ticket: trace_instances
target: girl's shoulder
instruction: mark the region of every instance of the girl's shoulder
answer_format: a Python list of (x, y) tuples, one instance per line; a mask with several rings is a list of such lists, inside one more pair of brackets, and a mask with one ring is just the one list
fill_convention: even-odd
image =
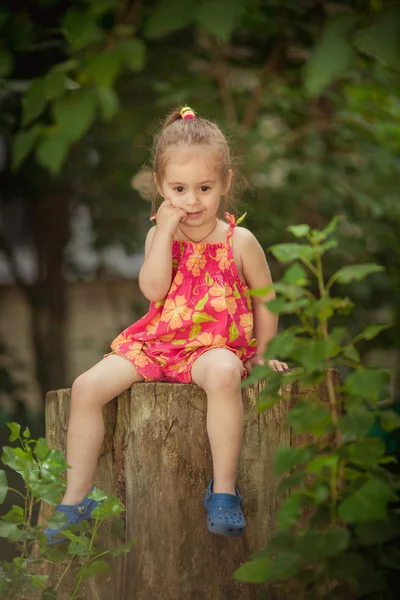
[(240, 226), (236, 226), (233, 232), (233, 236), (235, 243), (240, 244), (247, 244), (252, 242), (257, 241), (257, 240), (253, 233), (248, 229), (244, 227)]

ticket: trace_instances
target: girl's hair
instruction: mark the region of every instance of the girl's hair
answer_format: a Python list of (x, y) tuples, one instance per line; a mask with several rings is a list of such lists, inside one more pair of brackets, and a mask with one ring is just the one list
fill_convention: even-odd
[[(183, 119), (181, 115), (182, 107), (177, 107), (167, 116), (161, 129), (155, 136), (152, 151), (152, 168), (158, 182), (162, 181), (165, 173), (165, 169), (168, 158), (168, 151), (172, 146), (209, 145), (214, 149), (215, 159), (219, 164), (220, 176), (224, 182), (227, 178), (229, 169), (233, 169), (233, 165), (236, 161), (232, 157), (228, 142), (218, 125), (207, 119), (197, 116), (191, 119)], [(221, 217), (225, 211), (236, 212), (238, 188), (246, 185), (244, 179), (240, 181), (236, 169), (233, 173), (230, 189), (224, 197), (219, 212)], [(152, 197), (152, 215), (156, 211), (159, 195), (155, 185)]]

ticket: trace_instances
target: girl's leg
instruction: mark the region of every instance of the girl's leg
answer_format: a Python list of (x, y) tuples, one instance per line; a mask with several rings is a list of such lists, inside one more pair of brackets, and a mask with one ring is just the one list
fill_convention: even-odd
[(71, 468), (67, 470), (67, 489), (61, 504), (76, 505), (84, 499), (92, 485), (99, 455), (104, 436), (104, 423), (102, 411), (104, 405), (135, 383), (143, 380), (130, 361), (119, 355), (110, 355), (79, 376), (72, 385), (71, 407), (67, 438), (67, 462)]
[(243, 408), (241, 392), (241, 379), (243, 368), (241, 361), (233, 352), (223, 348), (216, 348), (203, 353), (193, 364), (191, 373), (193, 382), (206, 391), (207, 397), (207, 429), (212, 453), (214, 476), (213, 492), (235, 494), (235, 485), (243, 431)]

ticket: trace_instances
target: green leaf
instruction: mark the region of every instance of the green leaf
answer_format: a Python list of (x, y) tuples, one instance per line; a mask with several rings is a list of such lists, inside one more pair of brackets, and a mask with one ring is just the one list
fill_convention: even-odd
[(53, 588), (46, 588), (42, 593), (41, 600), (60, 600), (60, 598), (57, 593), (57, 591)]
[(344, 449), (352, 462), (366, 467), (375, 465), (384, 454), (386, 449), (385, 444), (382, 440), (376, 437), (369, 436), (359, 440), (358, 440), (347, 445)]
[(265, 358), (267, 359), (279, 357), (283, 359), (289, 357), (293, 351), (296, 346), (296, 342), (297, 340), (295, 334), (291, 333), (290, 331), (286, 330), (270, 341), (268, 344), (267, 350), (265, 354)]
[(310, 229), (311, 228), (307, 225), (303, 224), (304, 225), (296, 225), (287, 227), (286, 229), (290, 232), (296, 237), (299, 238), (304, 237), (309, 233)]
[(349, 523), (358, 523), (367, 522), (373, 520), (385, 519), (387, 516), (387, 506), (390, 501), (395, 501), (397, 497), (390, 487), (385, 483), (377, 479), (372, 479), (368, 481), (354, 493), (340, 504), (338, 513), (340, 518)]
[(227, 42), (235, 29), (240, 18), (243, 6), (243, 0), (202, 0), (197, 11), (196, 19), (199, 26), (207, 32), (223, 41)]
[(275, 472), (278, 476), (283, 474), (287, 471), (308, 461), (315, 455), (315, 449), (309, 446), (304, 447), (282, 447), (278, 448), (275, 454)]
[[(74, 536), (72, 540), (68, 546), (68, 554), (71, 554), (81, 556), (88, 556), (90, 553), (90, 538), (85, 536)], [(66, 537), (69, 537), (69, 532), (64, 530), (62, 534)]]
[(305, 476), (304, 471), (299, 470), (289, 476), (282, 479), (279, 483), (277, 490), (278, 495), (286, 492), (292, 490), (303, 483)]
[(371, 263), (367, 264), (361, 265), (355, 265), (343, 267), (337, 271), (334, 277), (339, 283), (347, 284), (353, 280), (361, 280), (370, 274), (383, 271), (385, 267)]
[(3, 503), (8, 491), (8, 484), (6, 474), (4, 470), (0, 470), (0, 504), (2, 504)]
[(400, 15), (399, 8), (393, 5), (381, 15), (377, 19), (369, 28), (358, 31), (354, 37), (354, 45), (361, 51), (395, 68), (399, 68), (400, 44), (400, 25), (399, 27)]
[(125, 543), (115, 548), (110, 549), (110, 554), (113, 556), (118, 556), (122, 554), (123, 553), (129, 553), (132, 549), (134, 545), (138, 540), (132, 538)]
[(199, 311), (199, 310), (203, 310), (205, 305), (209, 298), (209, 294), (207, 293), (196, 305), (194, 310)]
[(43, 438), (38, 438), (38, 439), (35, 445), (34, 450), (35, 455), (37, 456), (39, 460), (44, 461), (49, 455), (51, 451), (46, 440)]
[(309, 260), (315, 256), (316, 252), (311, 246), (307, 245), (292, 243), (288, 243), (284, 244), (277, 244), (271, 247), (270, 250), (275, 257), (276, 257), (278, 261), (285, 263), (300, 259), (304, 259)]
[(353, 346), (346, 346), (343, 350), (343, 356), (357, 363), (361, 362), (360, 361), (360, 355), (357, 349)]
[(45, 590), (46, 588), (46, 584), (50, 576), (46, 575), (40, 575), (32, 574), (31, 577), (31, 582), (34, 588), (39, 589)]
[(325, 407), (316, 405), (315, 403), (304, 400), (305, 401), (299, 401), (290, 411), (287, 418), (287, 422), (295, 434), (300, 433), (310, 433), (315, 436), (320, 436), (325, 434), (331, 430), (332, 422), (330, 412)]
[(213, 317), (207, 313), (194, 312), (192, 318), (193, 323), (198, 324), (200, 324), (206, 322), (215, 322), (218, 320)]
[(0, 49), (0, 78), (6, 78), (12, 71), (14, 67), (14, 60), (12, 54), (8, 51), (4, 49)]
[(9, 437), (9, 441), (12, 442), (16, 441), (20, 436), (20, 433), (21, 427), (18, 423), (12, 422), (11, 423), (7, 423), (7, 425), (11, 431), (11, 433)]
[(400, 535), (400, 520), (394, 516), (387, 520), (370, 521), (365, 523), (358, 523), (355, 527), (355, 533), (360, 543), (365, 546), (374, 546), (388, 541)]
[(105, 88), (112, 88), (117, 77), (122, 67), (120, 56), (118, 51), (108, 49), (100, 53), (93, 52), (85, 58), (85, 65), (86, 69), (94, 83)]
[(298, 543), (297, 548), (300, 552), (304, 560), (308, 563), (315, 563), (335, 556), (343, 552), (349, 547), (351, 539), (349, 531), (344, 528), (339, 528), (335, 529), (330, 529), (326, 531), (314, 530), (307, 531), (300, 539)]
[(325, 28), (318, 42), (313, 51), (305, 69), (304, 77), (304, 81), (306, 92), (311, 95), (318, 95), (329, 85), (347, 72), (353, 63), (356, 57), (355, 53), (347, 41), (346, 36), (355, 23), (356, 18), (351, 15), (340, 15), (327, 20)]
[(62, 31), (66, 39), (74, 50), (81, 50), (93, 43), (101, 41), (104, 37), (102, 32), (96, 23), (89, 11), (74, 7), (65, 12), (61, 20)]
[(123, 539), (125, 538), (125, 524), (123, 519), (121, 518), (117, 518), (112, 520), (111, 527), (111, 532), (114, 538)]
[(55, 511), (47, 522), (47, 527), (51, 529), (56, 529), (60, 528), (67, 523), (65, 514), (60, 511)]
[(370, 325), (365, 328), (361, 335), (364, 339), (369, 340), (370, 340), (376, 337), (380, 332), (392, 327), (392, 323), (387, 323), (389, 324), (377, 325)]
[(293, 358), (310, 370), (318, 368), (323, 363), (330, 358), (340, 352), (340, 347), (335, 340), (329, 339), (316, 341), (312, 340), (297, 345), (295, 349), (292, 353)]
[(23, 97), (23, 107), (22, 126), (24, 127), (28, 124), (40, 114), (46, 105), (46, 85), (45, 80), (41, 78), (37, 78), (32, 81), (26, 93)]
[(400, 416), (396, 411), (386, 409), (380, 413), (380, 424), (382, 429), (390, 432), (398, 430), (400, 427)]
[(194, 20), (197, 8), (196, 3), (187, 3), (183, 6), (175, 0), (160, 0), (157, 4), (154, 10), (152, 10), (150, 18), (145, 27), (145, 37), (152, 39), (158, 38), (177, 30), (189, 26)]
[(17, 525), (12, 523), (8, 523), (3, 520), (0, 520), (0, 537), (5, 538), (12, 542), (17, 542), (21, 540), (22, 536), (22, 532)]
[(265, 303), (268, 309), (275, 314), (285, 314), (296, 313), (299, 309), (303, 309), (309, 305), (310, 301), (306, 298), (301, 298), (291, 302), (287, 302), (283, 297), (279, 297)]
[(263, 557), (258, 559), (247, 562), (240, 566), (233, 574), (233, 579), (249, 583), (262, 583), (267, 580), (268, 572), (271, 560), (269, 557)]
[(41, 128), (36, 125), (30, 129), (17, 132), (14, 137), (12, 143), (12, 170), (16, 171), (24, 160), (32, 150), (41, 133)]
[(276, 556), (274, 562), (271, 563), (267, 579), (268, 582), (279, 581), (289, 579), (296, 575), (302, 567), (301, 564), (302, 557), (298, 551), (289, 549), (282, 551)]
[(99, 520), (103, 520), (111, 517), (119, 515), (124, 509), (119, 499), (112, 495), (110, 495), (100, 502), (98, 506), (92, 511), (92, 517)]
[(28, 439), (32, 436), (31, 435), (30, 431), (28, 427), (26, 427), (23, 433), (23, 437), (26, 439)]
[(371, 429), (375, 421), (375, 417), (371, 410), (361, 407), (352, 407), (339, 422), (340, 427), (348, 436), (360, 438), (366, 436)]
[(95, 487), (94, 487), (92, 491), (88, 494), (88, 498), (96, 501), (99, 502), (106, 500), (108, 497), (103, 491)]
[(97, 86), (95, 91), (99, 107), (104, 121), (110, 121), (118, 112), (120, 105), (118, 96), (113, 89)]
[(76, 579), (81, 579), (83, 580), (98, 574), (109, 572), (111, 569), (110, 565), (104, 561), (100, 560), (96, 560), (92, 562), (87, 566), (82, 568), (75, 575)]
[(64, 73), (60, 70), (51, 70), (46, 76), (44, 80), (45, 91), (46, 95), (46, 100), (50, 101), (55, 99), (62, 95), (65, 91), (66, 85), (66, 78)]
[(23, 524), (25, 521), (25, 516), (23, 508), (19, 506), (14, 505), (2, 518), (4, 521), (17, 525)]
[(54, 133), (43, 139), (41, 141), (36, 148), (36, 158), (39, 164), (51, 173), (54, 174), (58, 174), (65, 160), (71, 143), (68, 137)]
[(81, 138), (90, 126), (95, 117), (95, 92), (91, 89), (79, 89), (55, 101), (52, 106), (52, 111), (58, 128), (58, 132), (62, 134), (63, 139), (68, 139), (74, 141)]
[(338, 215), (332, 218), (332, 219), (324, 229), (319, 233), (322, 233), (325, 239), (335, 231), (337, 227), (339, 221), (341, 220), (342, 216)]
[(301, 287), (306, 286), (309, 282), (305, 269), (299, 263), (295, 263), (289, 266), (286, 270), (282, 281), (290, 285), (296, 285)]
[[(358, 553), (349, 551), (331, 558), (328, 563), (330, 572), (335, 576), (341, 579), (346, 579), (357, 578), (365, 568), (366, 563), (362, 556)], [(341, 600), (346, 597), (343, 594), (336, 597)], [(348, 592), (348, 587), (346, 591)]]
[(338, 461), (338, 456), (335, 454), (329, 454), (325, 455), (321, 455), (317, 456), (311, 460), (306, 467), (306, 471), (315, 475), (320, 476), (325, 469), (329, 471), (336, 468)]
[(344, 387), (349, 394), (376, 402), (380, 399), (381, 395), (388, 395), (388, 389), (390, 377), (388, 372), (386, 371), (374, 369), (361, 368), (347, 376)]
[(295, 525), (300, 519), (303, 507), (310, 503), (310, 499), (301, 492), (296, 491), (284, 499), (278, 511), (277, 518), (277, 524), (280, 529), (287, 529)]
[(135, 38), (122, 40), (118, 43), (117, 47), (120, 57), (124, 64), (130, 68), (134, 72), (140, 72), (144, 67), (146, 55), (146, 47), (142, 40)]

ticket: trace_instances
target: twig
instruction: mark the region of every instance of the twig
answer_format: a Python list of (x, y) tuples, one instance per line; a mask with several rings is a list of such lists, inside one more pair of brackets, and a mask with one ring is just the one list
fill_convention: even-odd
[(212, 61), (213, 72), (218, 83), (222, 102), (227, 119), (231, 124), (236, 126), (238, 121), (233, 96), (229, 84), (229, 73), (225, 62), (223, 58), (220, 45), (215, 41), (211, 39), (208, 39), (208, 46)]
[(266, 87), (269, 80), (269, 76), (277, 70), (282, 54), (283, 46), (284, 46), (282, 37), (278, 37), (263, 67), (260, 75), (259, 84), (256, 89), (255, 89), (247, 107), (241, 128), (242, 133), (247, 132), (253, 125), (260, 107), (261, 101)]

